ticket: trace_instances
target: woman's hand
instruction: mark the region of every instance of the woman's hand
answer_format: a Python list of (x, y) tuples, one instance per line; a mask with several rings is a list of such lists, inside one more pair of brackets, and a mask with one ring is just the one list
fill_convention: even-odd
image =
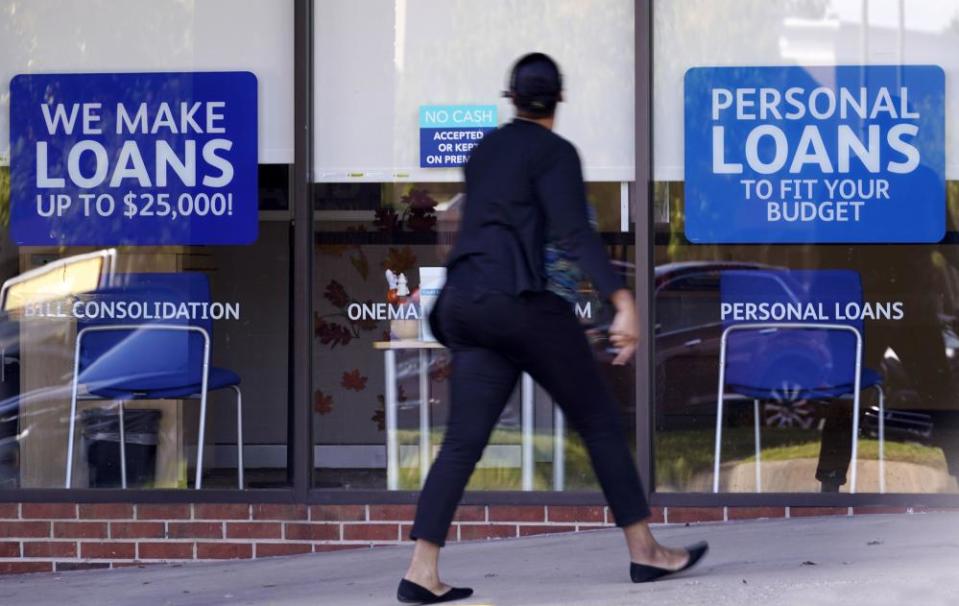
[(639, 333), (638, 321), (634, 299), (631, 292), (626, 289), (620, 289), (613, 293), (611, 300), (617, 311), (609, 329), (610, 343), (619, 350), (612, 362), (615, 365), (624, 365), (631, 359), (636, 350)]

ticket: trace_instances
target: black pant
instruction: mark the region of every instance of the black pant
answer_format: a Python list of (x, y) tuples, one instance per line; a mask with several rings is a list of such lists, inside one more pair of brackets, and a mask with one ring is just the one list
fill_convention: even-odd
[(553, 293), (527, 293), (519, 297), (490, 292), (477, 298), (460, 289), (447, 286), (437, 302), (431, 321), (435, 336), (452, 350), (451, 408), (444, 441), (421, 492), (411, 536), (442, 546), (466, 485), (522, 372), (526, 372), (550, 394), (585, 441), (598, 480), (619, 527), (644, 520), (650, 513), (636, 467), (626, 441), (617, 406), (601, 377), (587, 340), (568, 303)]
[[(828, 404), (825, 422), (821, 439), (822, 443), (815, 479), (836, 489), (840, 486), (846, 484), (847, 473), (851, 460), (851, 440), (852, 418), (851, 403), (834, 401)], [(924, 410), (913, 409), (909, 412), (928, 414), (933, 424), (933, 431), (930, 444), (942, 448), (947, 466), (947, 473), (959, 476), (959, 412), (952, 411)], [(886, 439), (889, 440), (889, 431), (887, 427)]]
[[(831, 491), (835, 491), (846, 482), (847, 471), (851, 462), (852, 440), (851, 436), (852, 428), (852, 402), (840, 400), (831, 400), (826, 405), (825, 419), (821, 439), (821, 446), (816, 474), (816, 479)], [(868, 397), (864, 392), (861, 397)]]

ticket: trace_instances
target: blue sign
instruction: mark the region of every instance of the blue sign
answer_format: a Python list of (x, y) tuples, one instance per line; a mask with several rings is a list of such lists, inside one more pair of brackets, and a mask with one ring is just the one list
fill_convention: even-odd
[(18, 245), (207, 245), (248, 244), (256, 240), (258, 227), (257, 78), (250, 72), (199, 72), (193, 73), (62, 74), (18, 75), (11, 81), (11, 234)]
[(945, 236), (945, 169), (944, 72), (939, 66), (758, 67), (694, 67), (685, 74), (685, 234), (693, 243), (935, 243)]
[(441, 168), (465, 166), (470, 151), (482, 140), (485, 134), (497, 128), (497, 107), (493, 105), (431, 105), (420, 107), (419, 116), (420, 138), (420, 167), (429, 168)]

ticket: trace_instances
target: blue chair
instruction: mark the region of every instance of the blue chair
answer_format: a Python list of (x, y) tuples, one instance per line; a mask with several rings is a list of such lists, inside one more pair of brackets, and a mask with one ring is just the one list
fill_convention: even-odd
[(874, 388), (878, 391), (879, 469), (879, 492), (885, 491), (884, 464), (884, 399), (880, 374), (862, 367), (863, 320), (838, 318), (837, 310), (844, 310), (849, 302), (862, 303), (862, 288), (859, 274), (849, 270), (816, 270), (798, 271), (764, 270), (732, 270), (721, 273), (720, 285), (724, 330), (721, 336), (713, 485), (713, 492), (719, 492), (723, 412), (728, 390), (737, 398), (753, 400), (756, 491), (761, 492), (760, 400), (775, 400), (788, 403), (809, 399), (853, 398), (853, 411), (850, 492), (856, 493), (860, 400), (862, 389)]
[(82, 300), (98, 304), (81, 306), (81, 310), (104, 312), (102, 317), (78, 317), (69, 424), (66, 487), (71, 488), (77, 404), (81, 384), (87, 392), (83, 399), (116, 401), (119, 415), (122, 488), (126, 488), (126, 463), (123, 414), (125, 401), (157, 399), (200, 399), (200, 411), (195, 480), (195, 489), (202, 488), (203, 451), (205, 436), (208, 391), (229, 388), (236, 393), (237, 420), (238, 486), (244, 488), (242, 424), (242, 399), (239, 376), (231, 370), (210, 366), (212, 320), (193, 317), (186, 319), (176, 313), (195, 303), (210, 303), (208, 276), (197, 272), (116, 275), (114, 287), (102, 289)]

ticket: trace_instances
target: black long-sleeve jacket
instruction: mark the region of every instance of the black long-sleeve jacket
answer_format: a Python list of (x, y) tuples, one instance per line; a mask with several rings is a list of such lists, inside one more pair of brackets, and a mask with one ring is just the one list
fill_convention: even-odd
[(543, 126), (519, 118), (488, 134), (474, 150), (465, 168), (466, 196), (465, 207), (456, 243), (448, 261), (451, 280), (460, 285), (469, 285), (477, 292), (494, 291), (512, 294), (545, 290), (544, 248), (547, 241), (560, 241), (601, 294), (607, 298), (624, 284), (613, 270), (600, 237), (590, 225), (580, 159), (574, 145)]

